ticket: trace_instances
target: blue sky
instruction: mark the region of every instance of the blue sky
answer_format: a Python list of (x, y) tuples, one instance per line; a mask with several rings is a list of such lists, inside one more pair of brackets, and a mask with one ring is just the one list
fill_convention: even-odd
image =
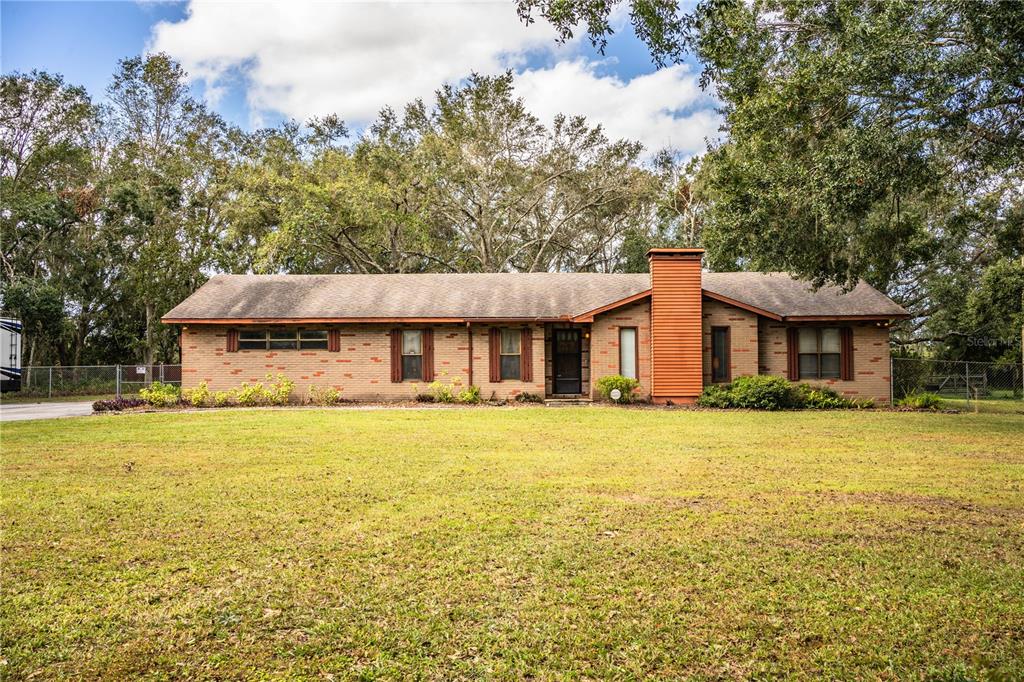
[(652, 149), (669, 146), (686, 153), (697, 153), (719, 125), (713, 100), (696, 87), (697, 65), (688, 64), (657, 70), (651, 62), (645, 46), (634, 37), (624, 16), (616, 18), (617, 32), (602, 57), (582, 38), (557, 46), (552, 30), (542, 20), (527, 28), (518, 21), (511, 0), (480, 3), (436, 2), (379, 3), (167, 2), (28, 2), (4, 0), (0, 5), (0, 57), (4, 73), (37, 69), (61, 73), (71, 83), (84, 85), (95, 99), (101, 99), (118, 59), (154, 49), (163, 50), (182, 63), (193, 77), (193, 91), (229, 120), (245, 128), (336, 112), (358, 130), (384, 105), (399, 107), (417, 96), (427, 98), (444, 82), (458, 82), (472, 72), (497, 73), (510, 68), (517, 74), (517, 90), (543, 120), (560, 113), (581, 114), (604, 125), (611, 136), (639, 139)]

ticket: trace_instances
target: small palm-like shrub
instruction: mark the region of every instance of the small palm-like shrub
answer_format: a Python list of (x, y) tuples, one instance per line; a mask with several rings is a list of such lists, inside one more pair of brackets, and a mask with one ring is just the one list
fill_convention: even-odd
[(476, 404), (481, 402), (481, 394), (479, 386), (470, 386), (458, 394), (457, 398), (458, 402), (465, 404)]
[(429, 386), (430, 391), (434, 398), (433, 402), (442, 403), (452, 403), (455, 399), (455, 393), (452, 385), (443, 382), (439, 380), (434, 380)]

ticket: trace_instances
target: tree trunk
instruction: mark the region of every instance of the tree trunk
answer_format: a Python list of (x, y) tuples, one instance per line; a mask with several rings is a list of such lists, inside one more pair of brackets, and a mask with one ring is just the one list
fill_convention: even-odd
[(153, 333), (155, 311), (155, 307), (152, 303), (147, 302), (145, 307), (146, 321), (145, 335), (144, 362), (146, 366), (146, 373), (145, 380), (148, 385), (152, 382), (152, 368), (154, 360)]

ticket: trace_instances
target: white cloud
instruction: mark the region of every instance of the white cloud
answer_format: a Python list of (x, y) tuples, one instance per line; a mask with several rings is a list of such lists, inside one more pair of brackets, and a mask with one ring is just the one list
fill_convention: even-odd
[(559, 113), (585, 116), (589, 121), (601, 123), (611, 139), (625, 138), (642, 141), (651, 153), (668, 146), (685, 154), (700, 153), (705, 147), (705, 139), (717, 139), (721, 119), (714, 110), (715, 100), (700, 90), (696, 76), (686, 64), (680, 64), (625, 81), (613, 75), (597, 75), (594, 63), (577, 60), (563, 61), (548, 69), (526, 70), (517, 76), (517, 92), (526, 100), (529, 109), (543, 120), (550, 120)]
[(270, 111), (301, 120), (334, 112), (356, 126), (371, 120), (385, 104), (399, 109), (417, 96), (428, 100), (443, 83), (457, 83), (474, 71), (491, 75), (509, 68), (521, 73), (517, 88), (537, 114), (549, 121), (556, 112), (585, 114), (590, 121), (603, 123), (611, 136), (641, 139), (651, 150), (670, 145), (690, 153), (703, 148), (703, 139), (717, 128), (717, 118), (710, 111), (688, 111), (679, 116), (679, 109), (712, 104), (696, 88), (694, 76), (681, 65), (625, 81), (595, 74), (594, 65), (578, 58), (543, 69), (525, 70), (528, 55), (540, 53), (567, 60), (578, 54), (577, 45), (557, 46), (553, 29), (541, 20), (528, 27), (521, 23), (511, 0), (481, 3), (427, 2), (404, 3), (358, 2), (231, 3), (191, 1), (185, 20), (155, 25), (149, 48), (169, 53), (205, 86), (207, 98), (214, 103), (240, 79), (255, 122)]

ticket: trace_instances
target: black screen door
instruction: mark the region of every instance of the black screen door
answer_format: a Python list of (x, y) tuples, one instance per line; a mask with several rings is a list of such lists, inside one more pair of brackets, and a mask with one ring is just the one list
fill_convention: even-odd
[(578, 394), (582, 392), (582, 378), (581, 345), (580, 329), (555, 329), (553, 344), (554, 394)]

